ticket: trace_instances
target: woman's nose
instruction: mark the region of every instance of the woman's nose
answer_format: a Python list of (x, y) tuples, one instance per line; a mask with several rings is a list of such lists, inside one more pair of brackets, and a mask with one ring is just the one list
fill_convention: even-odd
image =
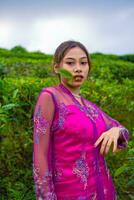
[(79, 70), (78, 68), (74, 71), (79, 72), (83, 71), (79, 68)]
[(81, 72), (82, 71), (80, 65), (77, 65), (74, 70), (76, 72)]

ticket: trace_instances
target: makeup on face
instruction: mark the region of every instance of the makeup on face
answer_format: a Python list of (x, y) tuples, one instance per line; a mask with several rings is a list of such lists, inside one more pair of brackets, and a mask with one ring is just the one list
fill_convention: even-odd
[[(88, 59), (86, 55), (83, 51), (83, 50), (77, 47), (69, 50), (67, 54), (65, 55), (60, 64), (61, 68), (66, 70), (72, 74), (73, 78), (71, 84), (74, 87), (80, 87), (83, 83), (84, 81), (87, 77), (89, 69)], [(63, 76), (62, 79), (62, 80), (67, 83), (68, 82), (67, 78), (66, 81)]]

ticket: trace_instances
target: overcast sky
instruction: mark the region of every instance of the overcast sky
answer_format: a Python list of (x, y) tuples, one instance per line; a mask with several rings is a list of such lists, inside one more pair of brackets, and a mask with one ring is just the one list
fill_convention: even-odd
[(7, 48), (9, 49), (17, 45), (22, 45), (30, 51), (34, 51), (39, 50), (48, 53), (53, 54), (57, 46), (62, 42), (69, 39), (77, 40), (81, 42), (88, 48), (89, 52), (97, 52), (119, 54), (123, 54), (134, 53), (134, 0), (90, 0), (43, 0), (22, 0), (0, 0), (0, 47)]

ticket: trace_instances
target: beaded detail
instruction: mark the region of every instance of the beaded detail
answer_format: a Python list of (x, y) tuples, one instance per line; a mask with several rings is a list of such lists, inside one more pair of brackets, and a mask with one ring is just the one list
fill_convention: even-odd
[(84, 184), (84, 190), (85, 190), (88, 184), (87, 181), (88, 183), (89, 169), (88, 164), (87, 164), (85, 156), (85, 152), (83, 152), (81, 156), (81, 158), (77, 159), (73, 168), (73, 174), (76, 174), (79, 178), (80, 176), (81, 182), (82, 183)]
[(37, 145), (39, 142), (39, 135), (41, 134), (45, 134), (46, 132), (47, 127), (48, 129), (49, 123), (44, 117), (41, 111), (41, 110), (40, 106), (39, 106), (37, 111), (34, 117), (35, 132), (35, 141)]

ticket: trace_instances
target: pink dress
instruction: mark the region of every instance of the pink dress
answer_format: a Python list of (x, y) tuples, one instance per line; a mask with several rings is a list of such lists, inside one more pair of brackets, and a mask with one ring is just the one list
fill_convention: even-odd
[(94, 143), (101, 134), (112, 127), (121, 127), (121, 134), (118, 140), (118, 148), (122, 149), (127, 147), (129, 135), (128, 130), (115, 120), (102, 111), (101, 109), (91, 102), (85, 99), (81, 95), (82, 104), (79, 103), (68, 89), (62, 84), (58, 84), (60, 85), (44, 88), (43, 88), (38, 97), (33, 116), (34, 129), (33, 161), (33, 171), (36, 190), (36, 198), (39, 200), (113, 200), (117, 199), (116, 195), (116, 191), (108, 168), (104, 157), (100, 153), (100, 144), (95, 149)]

